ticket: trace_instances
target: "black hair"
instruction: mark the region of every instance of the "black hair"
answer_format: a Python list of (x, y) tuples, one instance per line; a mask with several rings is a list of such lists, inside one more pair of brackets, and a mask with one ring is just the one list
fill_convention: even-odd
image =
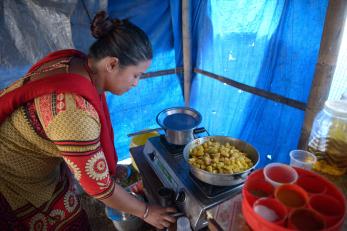
[(97, 39), (91, 46), (89, 50), (89, 56), (96, 60), (99, 60), (108, 56), (114, 57), (118, 58), (120, 67), (123, 67), (131, 65), (136, 65), (140, 62), (152, 59), (152, 47), (149, 39), (145, 32), (141, 29), (129, 21), (128, 20), (112, 19), (108, 17), (105, 11), (100, 11), (95, 16), (91, 24), (91, 34)]

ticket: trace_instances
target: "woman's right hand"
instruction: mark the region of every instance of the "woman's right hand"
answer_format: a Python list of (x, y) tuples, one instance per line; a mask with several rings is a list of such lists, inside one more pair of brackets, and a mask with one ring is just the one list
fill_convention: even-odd
[(169, 215), (169, 213), (173, 213), (177, 211), (175, 210), (177, 209), (169, 207), (165, 208), (155, 205), (149, 205), (149, 212), (148, 216), (144, 219), (144, 221), (159, 229), (162, 229), (166, 227), (169, 227), (172, 222), (173, 224), (176, 220), (175, 218)]

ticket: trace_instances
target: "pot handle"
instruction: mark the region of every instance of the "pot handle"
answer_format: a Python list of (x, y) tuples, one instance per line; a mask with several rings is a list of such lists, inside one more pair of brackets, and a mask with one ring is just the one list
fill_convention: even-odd
[(201, 133), (206, 132), (208, 136), (210, 136), (209, 132), (203, 127), (199, 127), (201, 128), (196, 128), (193, 130), (193, 134), (194, 138), (198, 138), (194, 135)]
[(248, 173), (246, 175), (245, 173), (241, 175), (235, 176), (234, 179), (237, 180), (239, 179), (246, 180), (249, 175), (255, 170), (255, 168), (251, 168), (253, 169), (250, 169)]

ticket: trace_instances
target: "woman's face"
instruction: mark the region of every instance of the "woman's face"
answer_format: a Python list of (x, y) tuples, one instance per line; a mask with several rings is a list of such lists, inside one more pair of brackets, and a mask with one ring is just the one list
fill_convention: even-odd
[(114, 63), (110, 63), (106, 65), (106, 69), (104, 77), (104, 90), (109, 91), (114, 94), (118, 95), (122, 95), (124, 93), (128, 91), (133, 87), (137, 86), (139, 80), (141, 76), (147, 69), (151, 65), (151, 60), (146, 60), (148, 61), (143, 61), (137, 64), (138, 65), (133, 65), (122, 67)]

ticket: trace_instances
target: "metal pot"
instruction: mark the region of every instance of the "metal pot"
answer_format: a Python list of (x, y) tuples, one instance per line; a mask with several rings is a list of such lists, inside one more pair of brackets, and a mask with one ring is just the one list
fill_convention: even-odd
[(165, 132), (165, 137), (167, 141), (172, 144), (179, 145), (184, 145), (195, 139), (194, 134), (199, 133), (205, 131), (205, 129), (201, 128), (198, 129), (197, 127), (201, 122), (202, 118), (200, 113), (192, 108), (186, 107), (174, 107), (163, 110), (159, 113), (156, 118), (157, 123), (161, 126)]
[[(256, 166), (259, 162), (259, 155), (257, 151), (254, 147), (247, 143), (241, 140), (225, 136), (206, 136), (208, 137), (199, 138), (192, 141), (186, 145), (183, 151), (183, 155), (186, 162), (188, 163), (191, 173), (200, 180), (204, 182), (212, 185), (223, 186), (227, 186), (236, 185), (244, 182), (249, 174), (254, 170)], [(252, 167), (243, 172), (231, 174), (210, 173), (210, 172), (195, 167), (189, 163), (189, 153), (191, 149), (207, 141), (211, 140), (212, 139), (218, 142), (223, 144), (227, 142), (234, 146), (239, 150), (247, 154), (247, 157), (251, 159), (254, 164)]]
[[(140, 218), (130, 214), (114, 209), (111, 208), (106, 206), (105, 209), (106, 216), (112, 221), (117, 231), (138, 231), (143, 230), (144, 221)], [(142, 201), (144, 201), (143, 197), (141, 195), (131, 192), (131, 194), (137, 198)]]

